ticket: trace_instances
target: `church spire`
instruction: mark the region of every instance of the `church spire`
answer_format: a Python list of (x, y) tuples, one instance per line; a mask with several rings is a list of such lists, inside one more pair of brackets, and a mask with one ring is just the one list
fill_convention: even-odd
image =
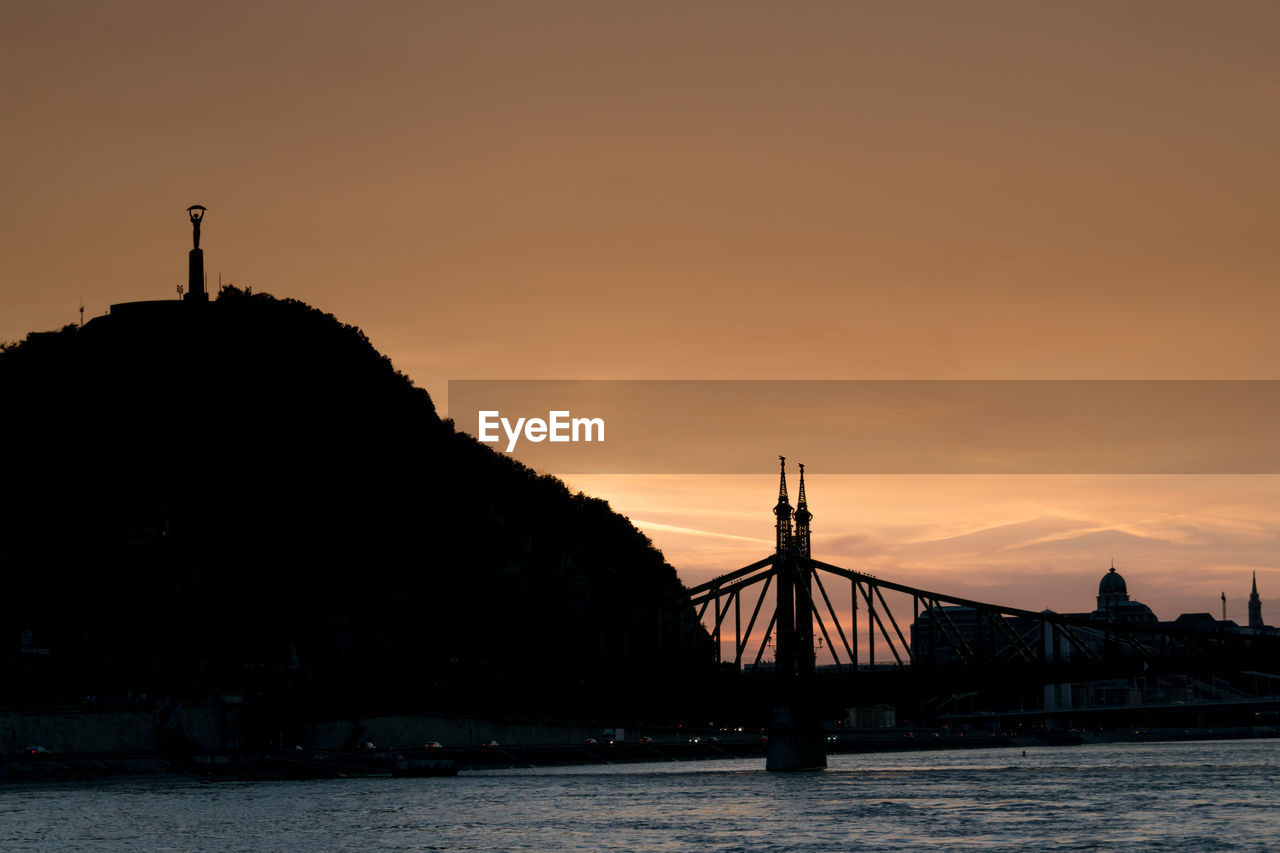
[(777, 541), (776, 546), (779, 553), (790, 549), (792, 542), (791, 518), (793, 513), (787, 493), (785, 473), (785, 457), (779, 455), (780, 463), (780, 485), (778, 502), (773, 510), (777, 518), (776, 527)]
[(1257, 590), (1256, 573), (1254, 570), (1253, 575), (1252, 591), (1248, 603), (1248, 621), (1250, 629), (1259, 629), (1264, 627), (1261, 611), (1261, 601)]

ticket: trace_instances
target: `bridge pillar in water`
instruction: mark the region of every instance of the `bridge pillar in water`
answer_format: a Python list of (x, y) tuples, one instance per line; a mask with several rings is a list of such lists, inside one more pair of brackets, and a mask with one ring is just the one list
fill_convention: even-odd
[(805, 702), (791, 702), (773, 707), (766, 750), (766, 770), (770, 772), (784, 772), (823, 769), (827, 766), (826, 755), (826, 745), (821, 724), (814, 709)]
[(811, 638), (806, 638), (803, 628), (809, 614), (809, 592), (803, 585), (807, 580), (807, 574), (798, 560), (782, 555), (778, 561), (778, 628), (776, 660), (776, 699), (772, 709), (766, 752), (766, 771), (781, 772), (821, 769), (826, 767), (826, 743), (820, 716), (813, 698), (814, 659)]

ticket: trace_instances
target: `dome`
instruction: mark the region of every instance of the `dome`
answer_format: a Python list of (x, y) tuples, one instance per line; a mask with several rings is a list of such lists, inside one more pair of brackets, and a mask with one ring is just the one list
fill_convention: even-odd
[(1102, 578), (1099, 585), (1099, 595), (1127, 594), (1127, 589), (1125, 581), (1113, 566)]

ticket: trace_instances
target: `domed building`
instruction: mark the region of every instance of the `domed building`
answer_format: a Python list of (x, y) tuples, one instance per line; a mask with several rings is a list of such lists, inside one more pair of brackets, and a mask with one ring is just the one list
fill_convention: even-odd
[(1158, 621), (1152, 610), (1145, 604), (1130, 599), (1124, 578), (1116, 570), (1113, 564), (1109, 570), (1100, 580), (1097, 598), (1097, 607), (1090, 617), (1121, 622), (1148, 624), (1153, 624)]

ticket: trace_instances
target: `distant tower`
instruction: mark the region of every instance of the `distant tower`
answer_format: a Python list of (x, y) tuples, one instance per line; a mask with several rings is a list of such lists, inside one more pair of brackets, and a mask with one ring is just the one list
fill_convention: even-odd
[(1253, 577), (1252, 591), (1249, 599), (1248, 608), (1248, 624), (1251, 629), (1259, 629), (1264, 627), (1261, 611), (1261, 603), (1257, 588), (1255, 570)]
[(810, 522), (813, 514), (808, 510), (805, 490), (804, 471), (804, 464), (799, 464), (800, 480), (797, 506), (794, 513), (795, 523), (795, 546), (798, 553), (805, 557), (811, 557), (810, 536)]
[(785, 477), (785, 457), (779, 456), (781, 469), (780, 478), (780, 485), (778, 502), (773, 510), (776, 517), (776, 549), (779, 554), (790, 550), (792, 545), (792, 529), (791, 522), (793, 512), (789, 502)]
[(208, 297), (204, 282), (204, 272), (203, 253), (199, 246), (200, 236), (200, 226), (207, 208), (201, 205), (193, 205), (187, 209), (193, 228), (193, 239), (194, 247), (189, 253), (189, 276), (187, 292), (183, 298), (188, 301), (199, 302), (208, 302)]

